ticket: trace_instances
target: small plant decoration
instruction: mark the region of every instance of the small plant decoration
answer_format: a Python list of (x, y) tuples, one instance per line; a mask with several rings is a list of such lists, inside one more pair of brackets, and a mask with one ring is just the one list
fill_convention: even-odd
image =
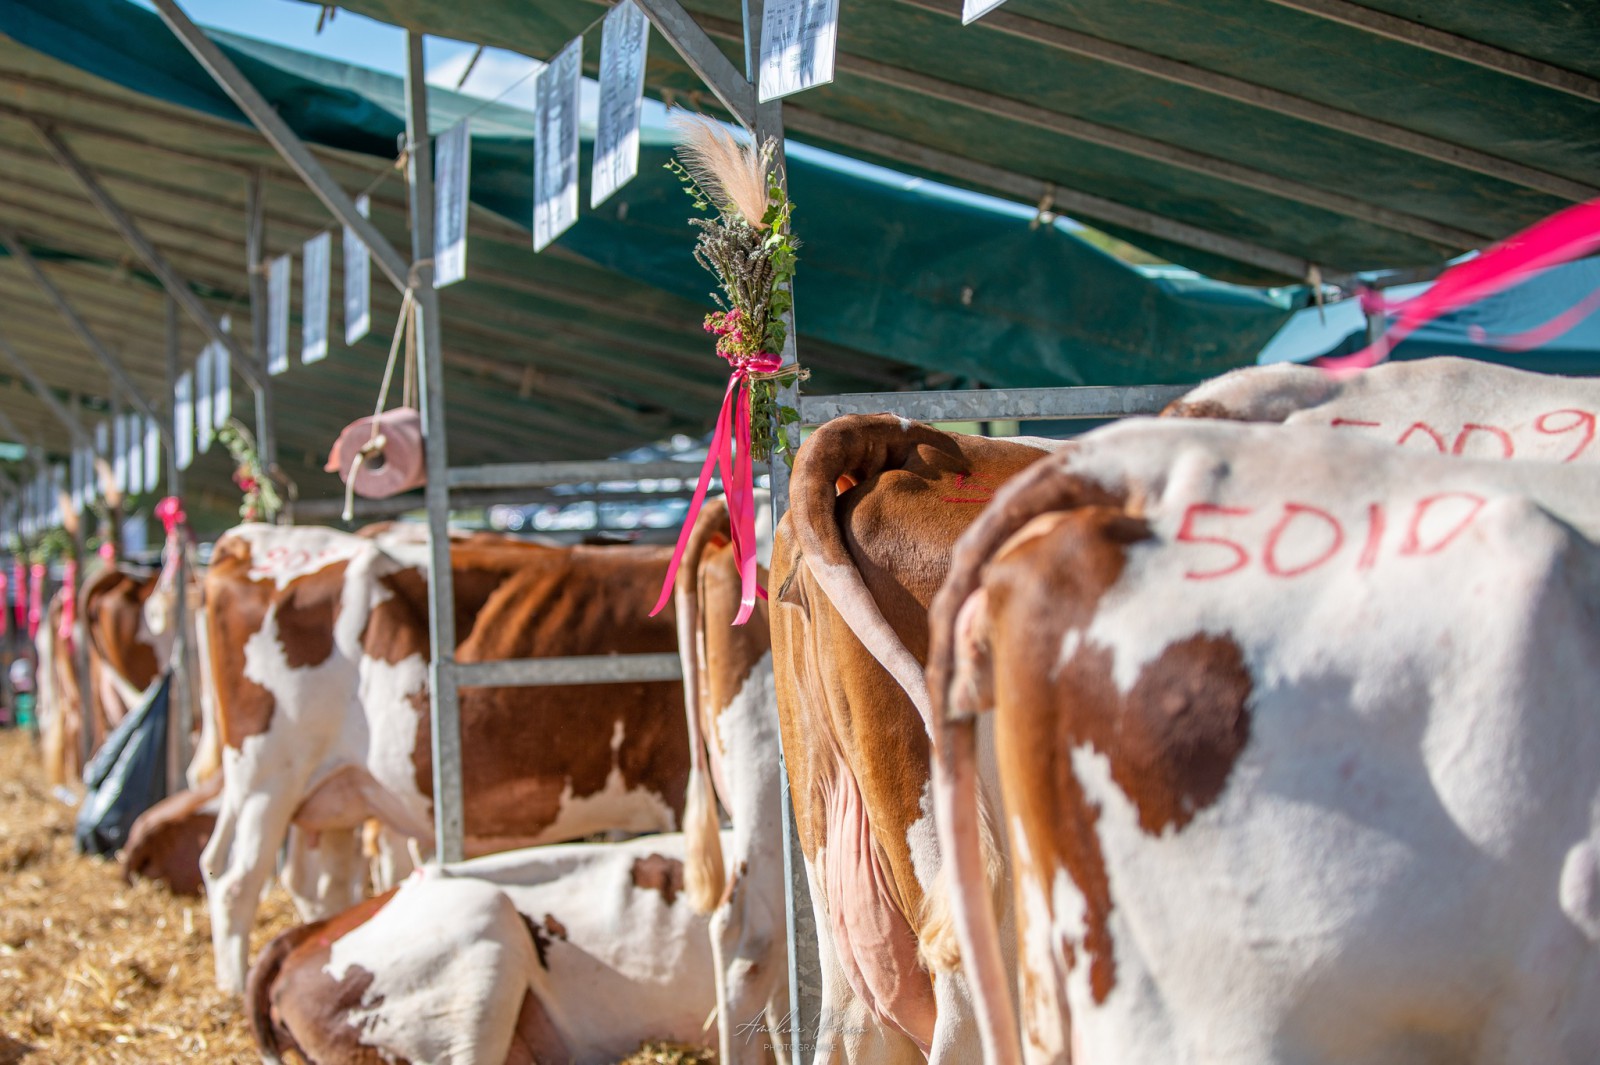
[(784, 433), (773, 430), (799, 421), (798, 412), (777, 403), (777, 387), (806, 377), (798, 366), (783, 367), (781, 354), (788, 338), (783, 316), (792, 305), (790, 285), (796, 269), (798, 243), (789, 231), (793, 210), (775, 166), (777, 143), (770, 139), (758, 145), (741, 145), (727, 129), (703, 115), (678, 114), (671, 123), (681, 139), (679, 156), (666, 165), (680, 180), (697, 209), (712, 216), (689, 219), (698, 232), (694, 254), (697, 262), (717, 278), (720, 290), (711, 294), (719, 309), (706, 316), (703, 327), (716, 337), (715, 350), (730, 366), (729, 382), (707, 456), (653, 616), (670, 600), (677, 569), (713, 475), (720, 466), (731, 527), (734, 558), (741, 575), (741, 603), (734, 624), (744, 624), (752, 614), (756, 598), (766, 596), (757, 579), (753, 461), (769, 461), (776, 452), (792, 465)]
[(797, 423), (798, 411), (777, 403), (777, 389), (807, 376), (799, 366), (782, 367), (780, 357), (788, 337), (784, 316), (792, 306), (790, 287), (798, 260), (799, 241), (789, 232), (793, 209), (774, 165), (777, 143), (770, 138), (758, 148), (742, 145), (724, 128), (705, 116), (684, 114), (674, 117), (673, 128), (682, 136), (681, 161), (671, 159), (665, 166), (680, 179), (696, 210), (713, 216), (688, 220), (699, 232), (694, 253), (696, 261), (718, 279), (720, 292), (710, 293), (720, 309), (705, 316), (704, 329), (716, 336), (716, 350), (748, 383), (753, 459), (767, 462), (775, 452), (793, 464), (784, 439), (775, 439), (772, 426)]
[(244, 494), (239, 513), (244, 521), (271, 521), (282, 508), (282, 499), (261, 462), (253, 435), (238, 419), (231, 419), (217, 431), (217, 437), (228, 450), (235, 464), (233, 480)]

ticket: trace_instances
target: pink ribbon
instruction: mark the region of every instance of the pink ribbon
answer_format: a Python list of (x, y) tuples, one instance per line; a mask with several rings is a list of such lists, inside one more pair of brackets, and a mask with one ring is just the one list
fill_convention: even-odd
[(109, 564), (115, 563), (116, 559), (116, 547), (114, 542), (108, 539), (102, 542), (97, 551), (98, 556), (104, 561)]
[(15, 589), (16, 598), (15, 609), (15, 618), (16, 628), (20, 632), (26, 629), (28, 614), (27, 587), (27, 572), (24, 562), (19, 559), (13, 562), (12, 577), (12, 584)]
[(63, 584), (64, 593), (62, 613), (57, 635), (63, 641), (70, 644), (72, 638), (76, 612), (77, 563), (75, 559), (69, 559), (64, 563)]
[(4, 570), (0, 568), (0, 637), (7, 635), (10, 627), (10, 612), (6, 607), (8, 595), (8, 580)]
[(751, 418), (749, 376), (755, 373), (771, 373), (782, 367), (780, 355), (763, 354), (752, 358), (729, 359), (733, 368), (703, 467), (657, 602), (649, 616), (656, 616), (670, 599), (682, 558), (714, 473), (720, 468), (730, 520), (734, 557), (741, 581), (741, 603), (733, 624), (746, 624), (753, 611), (757, 597), (767, 598), (757, 576)]
[(154, 514), (162, 524), (168, 540), (172, 539), (178, 525), (186, 523), (186, 515), (182, 507), (181, 500), (174, 496), (168, 496), (159, 501), (154, 509)]
[(36, 563), (31, 566), (30, 573), (29, 600), (27, 616), (29, 640), (35, 640), (42, 620), (42, 611), (43, 590), (47, 567), (42, 563)]
[[(1600, 198), (1562, 210), (1499, 243), (1476, 257), (1446, 270), (1426, 292), (1398, 304), (1390, 304), (1379, 295), (1363, 296), (1363, 310), (1396, 312), (1397, 318), (1375, 342), (1349, 356), (1317, 358), (1313, 363), (1336, 373), (1351, 373), (1372, 367), (1386, 358), (1394, 347), (1431, 320), (1509, 288), (1548, 269), (1585, 256), (1600, 248)], [(1577, 323), (1555, 320), (1569, 329)]]

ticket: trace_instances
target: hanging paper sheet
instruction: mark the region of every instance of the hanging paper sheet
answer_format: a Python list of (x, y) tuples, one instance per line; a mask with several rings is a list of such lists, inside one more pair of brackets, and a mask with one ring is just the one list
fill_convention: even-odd
[(191, 372), (185, 371), (176, 381), (174, 391), (174, 434), (175, 462), (179, 470), (187, 470), (191, 464), (194, 456), (193, 379)]
[[(213, 346), (211, 424), (218, 429), (225, 425), (231, 415), (231, 355), (227, 345), (218, 343)], [(231, 317), (224, 315), (219, 322), (223, 332), (231, 334)]]
[(124, 433), (128, 446), (127, 471), (128, 490), (130, 494), (141, 494), (144, 490), (144, 470), (142, 416), (128, 413), (124, 418)]
[(303, 247), (302, 345), (301, 358), (302, 364), (312, 364), (327, 357), (330, 319), (331, 233), (325, 230), (307, 241)]
[(161, 468), (160, 464), (161, 450), (159, 427), (155, 419), (145, 419), (143, 424), (144, 434), (143, 454), (144, 458), (144, 482), (146, 491), (155, 491), (161, 479)]
[(963, 25), (969, 24), (1001, 5), (1006, 0), (964, 0), (962, 16)]
[(436, 138), (435, 163), (435, 288), (441, 288), (464, 279), (466, 275), (471, 144), (469, 121), (464, 119)]
[(761, 38), (761, 63), (759, 81), (759, 100), (764, 103), (833, 81), (838, 27), (838, 0), (769, 0), (764, 9)]
[(598, 121), (591, 185), (591, 207), (597, 207), (619, 188), (637, 175), (639, 154), (639, 129), (649, 32), (649, 21), (633, 0), (625, 0), (610, 9), (603, 20)]
[[(352, 346), (369, 333), (371, 328), (370, 305), (370, 257), (367, 249), (353, 229), (345, 227), (343, 234), (344, 280), (343, 296), (346, 345)], [(364, 217), (370, 217), (370, 195), (363, 194), (355, 199), (356, 210)]]
[(275, 375), (285, 372), (290, 367), (288, 354), (292, 268), (292, 258), (288, 254), (272, 259), (268, 267), (267, 347), (269, 373)]
[(85, 454), (83, 448), (75, 448), (71, 453), (70, 461), (72, 505), (75, 511), (81, 512), (86, 502), (86, 482), (84, 474), (85, 465), (84, 460)]
[(578, 212), (579, 118), (579, 96), (581, 80), (582, 40), (580, 36), (563, 48), (536, 78), (536, 111), (534, 249), (540, 252), (576, 221)]
[(111, 425), (113, 444), (113, 482), (120, 491), (128, 492), (128, 443), (125, 418), (121, 414), (114, 416)]
[(61, 505), (61, 499), (67, 483), (67, 472), (64, 466), (57, 464), (52, 467), (51, 497), (50, 501), (52, 526), (60, 526), (64, 524), (64, 515)]
[(215, 343), (205, 345), (197, 358), (194, 370), (194, 391), (193, 395), (196, 448), (198, 453), (204, 453), (208, 450), (214, 434), (212, 415), (212, 400), (213, 396), (212, 373), (214, 362), (212, 355)]

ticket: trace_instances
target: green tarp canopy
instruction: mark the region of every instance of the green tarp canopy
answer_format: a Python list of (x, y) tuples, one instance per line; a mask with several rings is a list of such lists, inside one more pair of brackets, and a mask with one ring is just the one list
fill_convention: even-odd
[[(1186, 275), (1148, 276), (1075, 237), (1065, 223), (1032, 227), (1032, 213), (855, 166), (797, 144), (789, 165), (803, 258), (797, 294), (801, 349), (814, 392), (956, 384), (999, 386), (1187, 382), (1248, 362), (1297, 304), (1299, 290), (1257, 290)], [(712, 280), (692, 262), (688, 202), (662, 164), (670, 153), (661, 133), (646, 132), (640, 176), (540, 256), (530, 250), (532, 117), (524, 112), (435, 89), (430, 95), (436, 132), (471, 112), (475, 216), (467, 282), (444, 291), (452, 463), (596, 456), (676, 431), (702, 431), (714, 417), (720, 366), (699, 326)], [(16, 227), (119, 348), (149, 396), (165, 396), (160, 291), (68, 177), (43, 154), (28, 120), (48, 121), (92, 164), (181, 271), (246, 335), (243, 187), (251, 170), (267, 175), (268, 253), (280, 255), (332, 223), (155, 15), (120, 0), (2, 0), (0, 9), (0, 161), (0, 219)], [(220, 33), (219, 42), (298, 134), (320, 147), (349, 191), (376, 183), (374, 217), (396, 246), (405, 249), (403, 184), (389, 169), (404, 122), (398, 78)], [(316, 470), (338, 427), (370, 409), (389, 338), (377, 336), (277, 379), (283, 456), (307, 496), (331, 495), (335, 481)], [(0, 268), (5, 329), (53, 385), (101, 406), (108, 386), (19, 268)], [(376, 285), (379, 333), (392, 329), (396, 295)], [(37, 417), (27, 427), (64, 449), (61, 430)], [(198, 333), (185, 324), (185, 356), (199, 349)]]

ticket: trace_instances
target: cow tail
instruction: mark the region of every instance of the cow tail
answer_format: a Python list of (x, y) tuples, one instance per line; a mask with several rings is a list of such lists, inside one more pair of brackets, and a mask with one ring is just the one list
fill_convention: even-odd
[(932, 722), (923, 667), (888, 623), (866, 585), (849, 550), (836, 513), (839, 493), (884, 471), (904, 466), (919, 445), (949, 453), (957, 448), (949, 435), (928, 426), (889, 415), (837, 417), (815, 431), (798, 454), (791, 481), (789, 523), (808, 569), (855, 636), (907, 693), (932, 734)]
[[(271, 1009), (271, 992), (287, 956), (311, 935), (322, 928), (326, 921), (292, 928), (278, 935), (263, 949), (249, 972), (246, 984), (245, 997), (250, 1027), (265, 1065), (283, 1065), (282, 1052), (292, 1049), (304, 1059), (304, 1055), (291, 1034), (274, 1022)], [(287, 1038), (287, 1047), (280, 1041), (280, 1036)]]
[[(975, 1000), (986, 1061), (993, 1065), (1016, 1065), (1022, 1061), (1017, 1025), (992, 902), (994, 845), (983, 837), (989, 832), (978, 786), (976, 716), (992, 707), (992, 691), (985, 675), (984, 599), (980, 587), (984, 565), (1009, 538), (1039, 513), (1106, 499), (1106, 494), (1064, 474), (1071, 454), (1044, 460), (1021, 472), (1005, 486), (956, 543), (947, 579), (931, 605), (928, 680), (936, 724), (933, 784), (935, 817), (943, 856), (950, 916)], [(976, 658), (977, 669), (958, 670), (957, 648), (967, 649), (969, 665)]]
[(712, 913), (722, 896), (726, 876), (717, 799), (702, 724), (702, 703), (704, 692), (702, 681), (703, 617), (699, 594), (699, 567), (706, 547), (719, 536), (727, 540), (732, 534), (726, 503), (719, 498), (704, 505), (685, 550), (681, 575), (675, 586), (675, 610), (690, 750), (690, 773), (686, 793), (684, 820), (686, 858), (684, 872), (685, 891), (697, 913)]

